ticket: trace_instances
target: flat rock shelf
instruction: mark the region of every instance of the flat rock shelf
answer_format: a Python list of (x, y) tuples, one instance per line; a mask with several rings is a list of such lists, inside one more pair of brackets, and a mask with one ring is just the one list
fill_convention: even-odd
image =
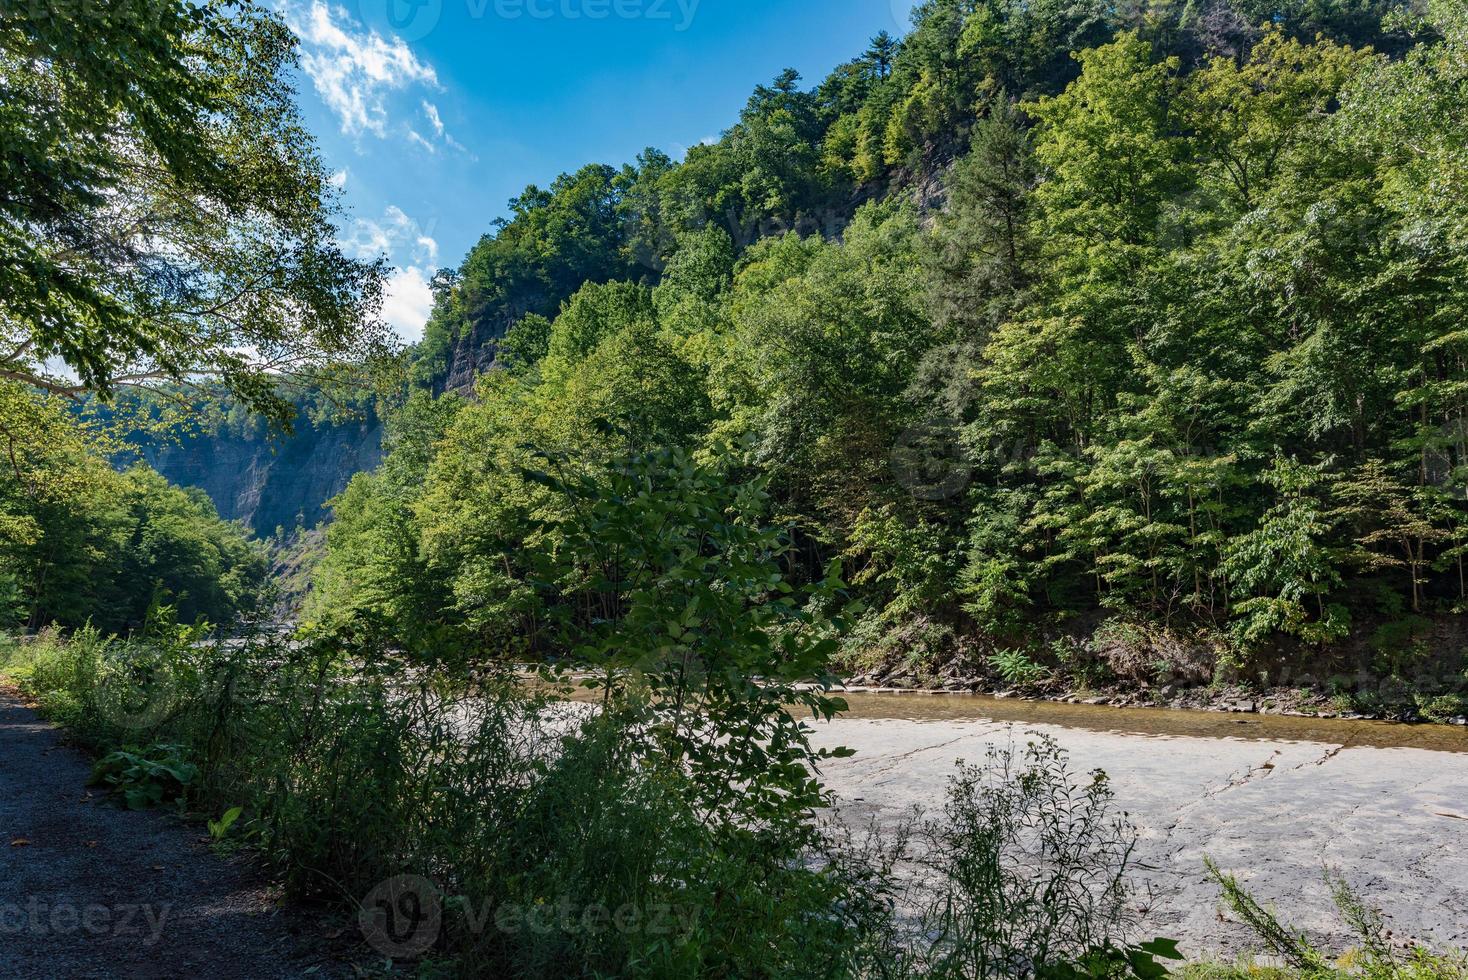
[(1459, 947), (1468, 946), (1468, 733), (1456, 728), (1098, 707), (1019, 702), (960, 696), (852, 695), (849, 715), (816, 727), (818, 744), (855, 748), (856, 756), (828, 764), (824, 774), (851, 820), (896, 820), (915, 803), (934, 809), (941, 806), (946, 783), (958, 759), (980, 764), (990, 744), (1024, 744), (1030, 731), (1052, 735), (1068, 753), (1075, 773), (1104, 768), (1113, 781), (1117, 802), (1139, 829), (1137, 909), (1142, 932), (1180, 939), (1190, 958), (1235, 956), (1260, 949), (1259, 939), (1221, 910), (1216, 887), (1204, 875), (1204, 855), (1236, 875), (1264, 902), (1275, 904), (1285, 920), (1338, 949), (1350, 944), (1349, 934), (1334, 909), (1323, 869), (1338, 871), (1371, 903), (1382, 908), (1394, 936)]

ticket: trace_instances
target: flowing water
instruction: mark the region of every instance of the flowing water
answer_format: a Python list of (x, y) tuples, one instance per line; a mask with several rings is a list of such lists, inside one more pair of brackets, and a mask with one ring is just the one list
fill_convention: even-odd
[(1138, 879), (1143, 887), (1134, 904), (1144, 932), (1179, 938), (1192, 956), (1231, 956), (1260, 947), (1257, 940), (1220, 910), (1216, 888), (1203, 876), (1205, 854), (1239, 877), (1263, 900), (1276, 904), (1283, 918), (1329, 944), (1348, 945), (1348, 934), (1333, 908), (1324, 869), (1340, 872), (1367, 899), (1382, 908), (1394, 936), (1468, 948), (1468, 730), (1458, 727), (1029, 702), (962, 695), (847, 695), (851, 711), (834, 722), (816, 725), (818, 744), (856, 749), (856, 756), (829, 764), (824, 775), (851, 819), (897, 820), (914, 805), (937, 809), (956, 761), (983, 762), (988, 745), (1023, 744), (1029, 731), (1052, 735), (1066, 751), (1077, 774), (1103, 768), (1111, 778), (1118, 802), (1139, 830)]

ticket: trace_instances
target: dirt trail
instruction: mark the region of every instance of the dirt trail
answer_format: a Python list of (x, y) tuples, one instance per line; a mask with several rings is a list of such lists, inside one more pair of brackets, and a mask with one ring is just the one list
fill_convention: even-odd
[(114, 978), (232, 977), (266, 978), (339, 975), (342, 971), (327, 959), (315, 934), (299, 916), (277, 909), (269, 888), (242, 863), (221, 859), (200, 842), (200, 830), (159, 812), (130, 812), (85, 789), (91, 765), (81, 753), (62, 744), (59, 732), (0, 689), (0, 978)]

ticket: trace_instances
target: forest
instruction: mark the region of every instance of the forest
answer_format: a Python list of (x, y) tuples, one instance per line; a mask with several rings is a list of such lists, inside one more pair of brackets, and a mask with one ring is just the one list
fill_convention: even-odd
[[(87, 947), (88, 973), (136, 962), (267, 970), (214, 940), (246, 918), (273, 955), (311, 945), (291, 976), (1010, 978), (1041, 980), (1462, 980), (1468, 959), (1426, 921), (1456, 901), (1462, 741), (1449, 726), (1373, 726), (1365, 749), (1350, 726), (1158, 740), (1053, 725), (1017, 731), (923, 784), (908, 718), (855, 719), (840, 680), (1059, 696), (1110, 689), (1315, 687), (1365, 713), (1444, 722), (1468, 715), (1468, 493), (1468, 6), (1452, 0), (925, 0), (901, 39), (885, 33), (813, 87), (792, 70), (759, 87), (724, 135), (676, 160), (651, 148), (628, 166), (593, 165), (522, 192), (456, 269), (439, 271), (424, 341), (405, 349), (380, 319), (387, 266), (343, 251), (341, 197), (296, 104), (297, 39), (279, 13), (247, 0), (118, 0), (83, 24), (59, 6), (0, 4), (0, 788), (11, 846), (0, 851), (0, 919), (46, 890), (179, 893), (210, 942), (174, 930), (141, 953), (114, 935)], [(323, 526), (261, 540), (145, 463), (182, 433), (285, 439), (343, 418), (385, 426), (382, 464), (353, 477)], [(172, 834), (194, 870), (247, 868), (270, 888), (257, 916), (153, 858)], [(1312, 885), (1290, 877), (1287, 916), (1250, 891), (1302, 854), (1319, 871), (1336, 839), (1374, 853)], [(91, 938), (30, 932), (0, 955), (47, 976)], [(831, 790), (832, 773), (854, 758), (905, 798), (900, 815)], [(1119, 777), (1072, 765), (1055, 732), (1086, 746), (1123, 738)], [(1144, 935), (1158, 882), (1188, 913), (1161, 920), (1177, 939)], [(1205, 780), (1211, 757), (1274, 744), (1269, 760)], [(1355, 889), (1364, 879), (1423, 931), (1401, 933)], [(1238, 962), (1177, 942), (1227, 928)], [(1323, 905), (1341, 921), (1330, 935), (1286, 921)], [(83, 838), (127, 824), (142, 854)], [(1121, 782), (1171, 824), (1131, 820)], [(838, 739), (878, 739), (866, 758)], [(1199, 881), (1222, 908), (1198, 910)]]
[[(539, 558), (564, 551), (565, 495), (533, 478), (547, 452), (580, 474), (604, 472), (624, 455), (675, 446), (730, 483), (767, 485), (773, 516), (792, 535), (791, 572), (809, 581), (838, 561), (859, 604), (840, 659), (847, 673), (915, 680), (984, 677), (1010, 687), (1060, 676), (1087, 683), (1323, 682), (1364, 673), (1409, 681), (1407, 712), (1460, 713), (1465, 523), (1465, 154), (1463, 9), (1360, 0), (1137, 4), (931, 0), (900, 42), (887, 35), (811, 89), (792, 71), (757, 90), (724, 138), (675, 162), (651, 149), (628, 167), (590, 166), (524, 193), (456, 271), (440, 273), (428, 336), (413, 357), (414, 391), (389, 414), (388, 461), (339, 497), (307, 619), (362, 618), (463, 652), (564, 653), (554, 620), (568, 606), (591, 616), (622, 571), (590, 552), (557, 580), (537, 575)], [(445, 392), (454, 350), (477, 343), (490, 349), (495, 369)]]

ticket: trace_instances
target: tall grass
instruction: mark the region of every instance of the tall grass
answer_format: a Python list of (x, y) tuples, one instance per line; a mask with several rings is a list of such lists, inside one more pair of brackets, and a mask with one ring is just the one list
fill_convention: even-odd
[[(164, 749), (189, 775), (165, 792), (137, 794), (206, 817), (242, 810), (227, 834), (251, 847), (293, 898), (356, 910), (374, 953), (418, 962), (417, 970), (469, 976), (807, 977), (1026, 976), (1115, 947), (1121, 928), (1112, 884), (1093, 891), (1075, 873), (1090, 868), (1098, 882), (1120, 882), (1130, 853), (1101, 782), (1072, 781), (1053, 745), (994, 760), (993, 779), (960, 772), (947, 811), (908, 826), (910, 833), (861, 841), (812, 812), (797, 820), (770, 819), (766, 793), (748, 798), (693, 785), (701, 771), (645, 749), (661, 735), (656, 713), (629, 693), (589, 709), (536, 693), (513, 676), (420, 669), (378, 642), (338, 635), (288, 643), (265, 637), (225, 643), (164, 623), (143, 638), (122, 643), (84, 630), (67, 639), (51, 633), (11, 651), (7, 670), (46, 711), (97, 752), (115, 790), (169, 777), (133, 762)], [(1096, 976), (1134, 976), (1122, 955)], [(1056, 834), (1068, 828), (1088, 836), (1067, 848)]]

